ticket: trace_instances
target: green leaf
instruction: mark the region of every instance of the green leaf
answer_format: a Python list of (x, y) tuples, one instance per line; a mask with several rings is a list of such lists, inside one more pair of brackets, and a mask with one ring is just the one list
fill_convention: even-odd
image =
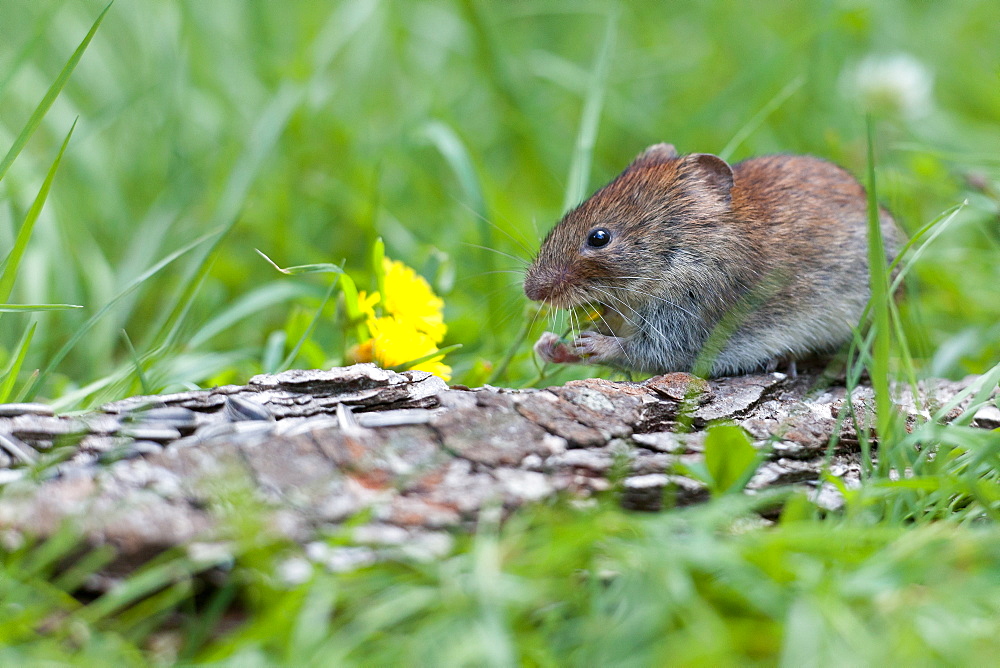
[(9, 298), (16, 278), (16, 274), (37, 220), (43, 207), (52, 184), (54, 177), (76, 125), (75, 119), (64, 140), (56, 157), (49, 169), (44, 181), (19, 230), (12, 249), (5, 260), (3, 270), (0, 274), (0, 302), (4, 302)]
[(38, 127), (50, 107), (66, 83), (91, 41), (113, 2), (107, 5), (92, 25), (88, 33), (76, 49), (42, 99), (0, 163), (0, 180), (2, 180), (9, 168)]
[(745, 431), (740, 427), (729, 425), (717, 425), (709, 429), (705, 443), (705, 464), (711, 477), (710, 486), (713, 494), (720, 494), (732, 491), (739, 491), (757, 468), (758, 454)]

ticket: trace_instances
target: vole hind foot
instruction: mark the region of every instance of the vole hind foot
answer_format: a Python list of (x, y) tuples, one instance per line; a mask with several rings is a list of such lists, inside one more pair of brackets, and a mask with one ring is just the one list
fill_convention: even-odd
[(794, 359), (782, 357), (774, 357), (765, 366), (765, 373), (774, 373), (784, 366), (784, 373), (790, 378), (794, 379), (798, 377), (796, 360)]

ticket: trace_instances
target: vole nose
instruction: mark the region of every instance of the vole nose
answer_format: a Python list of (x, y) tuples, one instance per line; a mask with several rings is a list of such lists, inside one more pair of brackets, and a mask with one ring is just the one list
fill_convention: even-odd
[(549, 296), (551, 289), (550, 283), (541, 279), (533, 272), (526, 275), (523, 286), (525, 294), (530, 300), (537, 301), (541, 301), (545, 299)]
[(563, 266), (557, 267), (549, 267), (531, 267), (527, 273), (523, 285), (526, 296), (533, 301), (546, 301), (558, 297), (565, 290), (570, 278), (569, 269)]

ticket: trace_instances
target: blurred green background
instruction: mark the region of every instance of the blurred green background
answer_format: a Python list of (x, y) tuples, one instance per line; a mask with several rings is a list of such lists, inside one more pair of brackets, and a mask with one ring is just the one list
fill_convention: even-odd
[[(957, 376), (981, 370), (1000, 356), (998, 180), (1000, 175), (1000, 6), (995, 2), (715, 2), (627, 3), (532, 1), (309, 2), (117, 0), (41, 127), (0, 184), (0, 247), (8, 249), (74, 118), (79, 120), (22, 265), (12, 303), (80, 303), (82, 310), (41, 314), (3, 314), (0, 347), (8, 357), (32, 320), (39, 323), (21, 377), (47, 365), (72, 334), (155, 263), (209, 231), (230, 229), (213, 250), (211, 238), (172, 262), (110, 308), (45, 378), (39, 396), (89, 403), (115, 395), (245, 379), (276, 364), (300, 339), (332, 278), (321, 276), (283, 277), (253, 252), (259, 248), (281, 266), (344, 261), (361, 288), (370, 287), (370, 245), (383, 236), (389, 256), (416, 267), (445, 299), (450, 343), (464, 344), (449, 356), (457, 382), (484, 383), (513, 349), (511, 365), (494, 383), (518, 385), (537, 375), (529, 349), (543, 322), (517, 345), (529, 312), (516, 274), (489, 272), (518, 270), (566, 207), (610, 179), (645, 145), (669, 140), (683, 152), (717, 152), (733, 160), (769, 152), (813, 153), (865, 173), (865, 110), (876, 112), (880, 197), (911, 234), (957, 203), (969, 202), (919, 258), (904, 311), (914, 353), (930, 374)], [(8, 147), (103, 7), (104, 0), (36, 0), (0, 4), (0, 144)], [(332, 299), (294, 366), (341, 363), (345, 342)], [(141, 379), (123, 331), (143, 361)], [(558, 378), (593, 373), (572, 368)]]

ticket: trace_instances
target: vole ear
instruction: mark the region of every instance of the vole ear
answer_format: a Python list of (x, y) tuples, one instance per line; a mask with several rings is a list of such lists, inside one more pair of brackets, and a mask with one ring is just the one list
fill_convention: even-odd
[(650, 146), (637, 156), (630, 166), (651, 166), (659, 164), (678, 157), (678, 153), (672, 144), (663, 143), (659, 143)]
[(690, 166), (709, 187), (716, 191), (728, 201), (731, 197), (731, 190), (734, 184), (734, 177), (731, 166), (723, 159), (712, 154), (691, 154), (684, 157), (685, 163)]

